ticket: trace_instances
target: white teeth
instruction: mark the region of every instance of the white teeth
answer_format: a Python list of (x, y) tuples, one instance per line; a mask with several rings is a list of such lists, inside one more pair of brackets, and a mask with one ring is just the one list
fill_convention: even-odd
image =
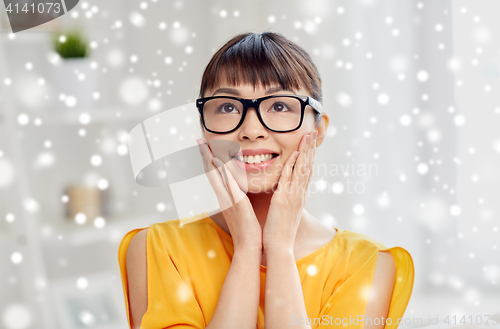
[(245, 156), (238, 156), (238, 160), (247, 163), (252, 164), (256, 164), (267, 161), (271, 159), (272, 159), (272, 154), (261, 154), (263, 155)]

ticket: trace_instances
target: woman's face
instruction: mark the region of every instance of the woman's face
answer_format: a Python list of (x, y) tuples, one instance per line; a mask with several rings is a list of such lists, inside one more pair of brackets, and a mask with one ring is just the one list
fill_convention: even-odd
[[(266, 155), (258, 160), (263, 160), (259, 166), (245, 165), (234, 158), (226, 164), (241, 188), (249, 193), (261, 193), (273, 191), (276, 187), (280, 177), (283, 166), (290, 155), (297, 150), (302, 137), (315, 130), (314, 111), (311, 107), (307, 105), (302, 124), (299, 129), (291, 132), (283, 133), (274, 132), (267, 129), (260, 122), (255, 109), (249, 107), (244, 121), (238, 129), (233, 132), (225, 134), (216, 134), (208, 132), (203, 128), (204, 137), (211, 147), (214, 156), (223, 159), (228, 159), (228, 155), (234, 155), (234, 151), (225, 150), (215, 147), (217, 140), (225, 140), (237, 143), (243, 155), (256, 149), (266, 149), (257, 153)], [(270, 95), (289, 95), (294, 94), (312, 96), (304, 89), (291, 91), (283, 90), (276, 91), (277, 86), (271, 86), (266, 89), (260, 85), (256, 86), (255, 91), (252, 85), (242, 85), (236, 86), (223, 85), (213, 90), (208, 90), (204, 96), (231, 96), (248, 99), (254, 99)], [(270, 153), (274, 153), (275, 158), (267, 161)], [(322, 138), (317, 138), (317, 145), (321, 144)], [(272, 88), (276, 90), (270, 93), (265, 92)], [(317, 135), (323, 137), (325, 133)], [(248, 189), (242, 188), (247, 185)]]

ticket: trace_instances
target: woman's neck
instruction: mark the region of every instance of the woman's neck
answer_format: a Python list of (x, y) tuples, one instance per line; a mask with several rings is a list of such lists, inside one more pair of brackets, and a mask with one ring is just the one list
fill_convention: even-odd
[[(262, 228), (264, 228), (264, 224), (266, 223), (268, 213), (273, 193), (259, 193), (258, 194), (246, 193), (252, 205), (257, 218)], [(311, 236), (314, 225), (311, 221), (312, 218), (306, 209), (302, 209), (301, 218), (299, 225), (297, 229), (296, 241), (308, 240), (306, 237)]]
[(271, 200), (273, 193), (256, 193), (258, 194), (247, 193), (247, 197), (248, 197), (251, 203), (254, 210), (256, 216), (261, 226), (264, 227), (269, 209)]
[[(267, 216), (269, 210), (272, 193), (264, 193), (254, 194), (248, 193), (247, 195), (251, 203), (257, 218), (257, 219), (263, 229), (266, 222)], [(300, 241), (311, 235), (313, 225), (309, 222), (312, 218), (308, 212), (303, 208), (301, 216), (302, 216), (297, 232), (296, 241)], [(225, 231), (230, 235), (231, 235), (230, 231), (228, 227), (225, 219), (221, 212), (217, 212), (219, 213), (209, 214), (212, 219)]]

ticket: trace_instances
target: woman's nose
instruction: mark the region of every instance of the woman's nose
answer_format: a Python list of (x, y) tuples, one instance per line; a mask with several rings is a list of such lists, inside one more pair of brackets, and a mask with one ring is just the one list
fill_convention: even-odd
[(260, 137), (258, 136), (263, 136), (267, 133), (266, 129), (262, 124), (258, 118), (257, 109), (253, 108), (254, 107), (249, 107), (246, 114), (245, 118), (240, 128), (240, 133), (242, 137), (246, 137), (250, 139), (254, 139)]

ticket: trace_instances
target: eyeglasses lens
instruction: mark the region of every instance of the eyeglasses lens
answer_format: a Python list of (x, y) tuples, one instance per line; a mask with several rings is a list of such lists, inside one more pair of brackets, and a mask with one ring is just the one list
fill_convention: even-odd
[[(260, 114), (266, 126), (270, 129), (278, 131), (287, 131), (297, 128), (300, 123), (301, 113), (301, 101), (293, 97), (274, 97), (263, 100), (260, 104)], [(205, 123), (208, 129), (217, 132), (225, 132), (230, 131), (238, 125), (242, 116), (244, 106), (240, 101), (226, 98), (215, 98), (205, 102), (203, 110)]]

